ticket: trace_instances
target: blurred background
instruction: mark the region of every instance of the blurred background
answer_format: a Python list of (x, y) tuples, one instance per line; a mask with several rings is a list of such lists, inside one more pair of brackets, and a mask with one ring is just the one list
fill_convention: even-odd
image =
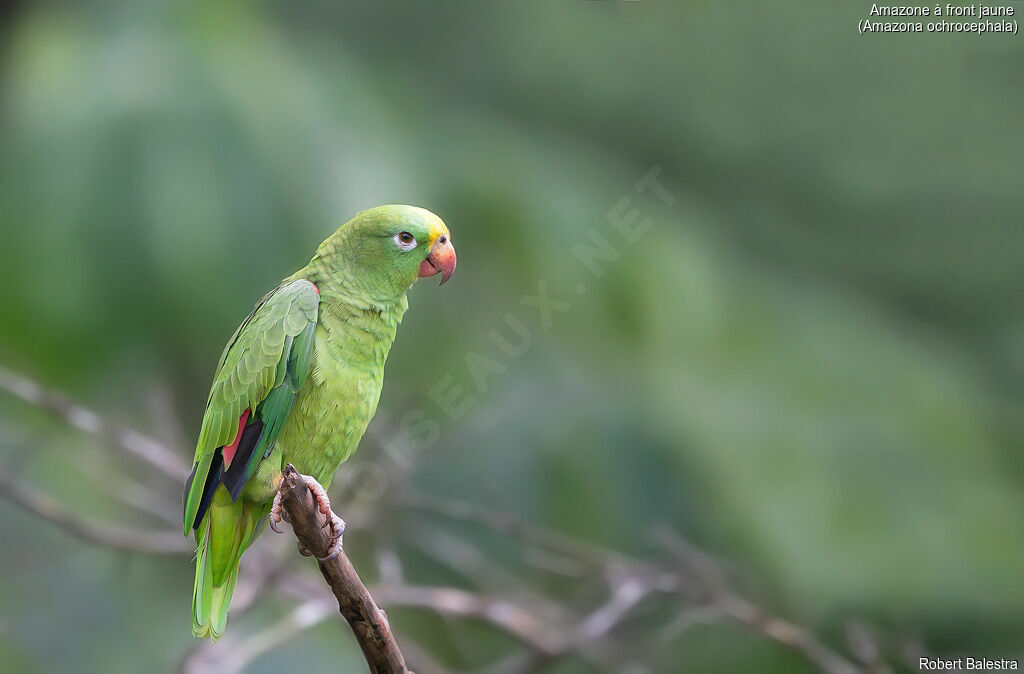
[(330, 606), (313, 564), (295, 554), (293, 537), (266, 534), (248, 556), (227, 636), (213, 648), (195, 643), (188, 630), (193, 568), (179, 529), (180, 494), (213, 371), (224, 343), (258, 298), (307, 261), (321, 240), (363, 207), (396, 202), (426, 206), (448, 222), (459, 256), (459, 271), (443, 289), (419, 283), (391, 354), (379, 414), (332, 489), (334, 504), (350, 524), (345, 547), (383, 604), (414, 671), (796, 672), (915, 671), (918, 655), (1024, 658), (1024, 431), (1023, 116), (1021, 41), (1012, 35), (857, 35), (871, 3), (655, 2), (385, 3), (94, 1), (3, 3), (0, 38), (0, 475), (0, 668), (13, 672), (365, 671), (355, 641)]

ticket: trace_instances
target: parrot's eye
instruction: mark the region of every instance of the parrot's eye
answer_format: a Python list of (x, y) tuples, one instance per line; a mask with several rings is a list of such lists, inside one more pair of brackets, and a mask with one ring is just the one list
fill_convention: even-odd
[(394, 236), (394, 240), (397, 246), (404, 251), (408, 251), (412, 249), (416, 246), (416, 239), (412, 234), (406, 231), (404, 231)]

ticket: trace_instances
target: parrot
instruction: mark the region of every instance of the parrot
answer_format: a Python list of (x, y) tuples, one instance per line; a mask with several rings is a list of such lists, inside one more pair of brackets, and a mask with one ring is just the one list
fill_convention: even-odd
[[(385, 362), (408, 303), (406, 293), (418, 278), (439, 275), (443, 286), (455, 271), (456, 256), (448, 228), (438, 216), (420, 207), (387, 204), (360, 212), (320, 244), (310, 262), (264, 296), (230, 338), (218, 362), (200, 428), (192, 469), (184, 488), (184, 536), (194, 533), (196, 545), (192, 630), (195, 637), (217, 639), (224, 633), (241, 557), (270, 521), (272, 528), (281, 517), (278, 492), (284, 467), (290, 463), (304, 476), (322, 513), (331, 513), (325, 490), (337, 469), (353, 453), (376, 410), (382, 388)], [(340, 545), (339, 518), (332, 515), (332, 534)]]

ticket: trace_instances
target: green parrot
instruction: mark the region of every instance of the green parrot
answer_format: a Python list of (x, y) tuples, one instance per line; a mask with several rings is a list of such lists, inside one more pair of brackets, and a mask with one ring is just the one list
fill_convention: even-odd
[[(439, 274), (443, 285), (455, 270), (456, 258), (447, 227), (438, 216), (422, 208), (390, 204), (361, 212), (322, 243), (309, 263), (262, 298), (230, 339), (218, 363), (199, 434), (192, 472), (184, 487), (184, 534), (195, 531), (197, 547), (192, 630), (196, 638), (219, 638), (224, 632), (241, 556), (260, 533), (267, 519), (280, 521), (280, 510), (273, 507), (283, 468), (288, 462), (326, 487), (340, 464), (353, 453), (376, 409), (381, 391), (385, 361), (408, 303), (406, 293), (417, 278)], [(330, 510), (324, 491), (309, 483), (323, 513)]]

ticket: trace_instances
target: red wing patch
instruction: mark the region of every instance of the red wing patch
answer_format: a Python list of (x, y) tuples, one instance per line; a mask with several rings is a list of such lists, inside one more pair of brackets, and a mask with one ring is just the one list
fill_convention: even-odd
[(222, 455), (225, 469), (230, 466), (231, 462), (234, 457), (237, 450), (245, 427), (250, 414), (250, 409), (245, 409), (240, 417), (238, 429), (234, 440), (231, 445), (226, 446), (222, 448)]

